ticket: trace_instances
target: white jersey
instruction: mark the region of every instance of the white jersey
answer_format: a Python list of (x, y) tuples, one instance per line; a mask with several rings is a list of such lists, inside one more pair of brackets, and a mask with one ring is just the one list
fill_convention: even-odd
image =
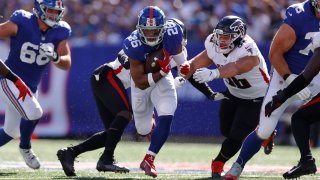
[(248, 56), (258, 56), (260, 60), (260, 63), (248, 72), (244, 73), (240, 75), (237, 75), (231, 78), (223, 78), (224, 82), (231, 94), (239, 98), (244, 99), (254, 99), (259, 97), (263, 97), (265, 95), (270, 78), (265, 61), (256, 44), (248, 35), (245, 37), (245, 41), (242, 46), (236, 48), (226, 57), (221, 53), (216, 53), (214, 45), (211, 40), (212, 38), (212, 34), (207, 37), (205, 43), (205, 47), (209, 58), (219, 67), (223, 66), (230, 63), (236, 63), (240, 58)]
[(107, 63), (107, 67), (108, 66), (113, 69), (116, 75), (121, 81), (125, 88), (126, 89), (130, 87), (131, 85), (130, 81), (131, 77), (130, 73), (130, 69), (125, 69), (119, 61), (117, 57), (114, 61)]

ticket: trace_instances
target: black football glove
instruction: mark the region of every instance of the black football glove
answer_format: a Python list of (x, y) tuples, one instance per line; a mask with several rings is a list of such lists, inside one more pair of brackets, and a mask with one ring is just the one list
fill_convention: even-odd
[(266, 117), (270, 117), (273, 111), (280, 107), (288, 98), (287, 97), (283, 92), (282, 90), (279, 90), (276, 95), (273, 96), (271, 101), (266, 104), (265, 107), (265, 115)]
[(229, 99), (225, 94), (224, 92), (214, 92), (210, 95), (209, 99), (213, 101), (216, 101), (224, 99)]

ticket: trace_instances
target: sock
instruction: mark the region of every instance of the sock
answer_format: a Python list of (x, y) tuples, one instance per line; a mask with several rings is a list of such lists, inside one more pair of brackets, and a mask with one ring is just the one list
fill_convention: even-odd
[(130, 120), (122, 116), (118, 115), (119, 116), (116, 116), (110, 125), (109, 129), (107, 131), (107, 137), (105, 141), (105, 149), (103, 155), (100, 157), (107, 161), (112, 162), (114, 161), (113, 155), (114, 157), (114, 151), (118, 143), (121, 139), (121, 137), (125, 128), (126, 128)]
[(168, 115), (166, 116), (159, 116), (158, 119), (158, 123), (151, 136), (151, 143), (149, 147), (149, 151), (151, 151), (155, 153), (157, 155), (163, 145), (167, 139), (169, 135), (171, 127), (172, 119), (173, 121), (173, 117), (172, 115)]
[(249, 134), (249, 135), (245, 140), (243, 144), (242, 148), (238, 157), (236, 161), (239, 164), (244, 168), (245, 164), (260, 150), (263, 140), (262, 140), (257, 136), (256, 131), (254, 131)]
[(23, 149), (30, 149), (31, 147), (31, 140), (32, 134), (36, 126), (39, 121), (40, 120), (26, 120), (22, 118), (21, 117), (20, 129), (20, 133), (21, 135), (20, 139), (20, 143), (19, 147)]
[(74, 153), (75, 157), (76, 157), (80, 154), (84, 152), (95, 150), (101, 148), (105, 146), (105, 142), (107, 137), (107, 133), (106, 131), (102, 131), (93, 135), (89, 138), (83, 142), (73, 147), (71, 147)]
[(12, 137), (5, 133), (4, 129), (2, 128), (0, 128), (0, 147), (4, 145), (13, 139)]
[(215, 159), (215, 161), (219, 161), (225, 163), (227, 161), (237, 153), (241, 148), (242, 142), (241, 140), (237, 140), (229, 138), (227, 138), (222, 144), (221, 149), (218, 155)]

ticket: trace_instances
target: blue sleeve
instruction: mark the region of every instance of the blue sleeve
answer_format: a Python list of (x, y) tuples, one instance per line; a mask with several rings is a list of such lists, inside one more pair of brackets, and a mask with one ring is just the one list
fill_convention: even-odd
[(170, 55), (176, 55), (179, 48), (181, 47), (183, 38), (183, 32), (180, 26), (176, 25), (175, 26), (166, 28), (163, 39), (163, 47), (168, 51)]
[(132, 59), (137, 60), (143, 62), (145, 61), (144, 50), (143, 52), (142, 46), (134, 47), (132, 47), (131, 42), (127, 37), (123, 42), (123, 46), (122, 48), (127, 56)]
[(288, 24), (290, 26), (294, 29), (295, 32), (296, 30), (296, 34), (298, 34), (297, 32), (300, 28), (298, 27), (301, 27), (300, 17), (297, 12), (296, 8), (300, 8), (298, 6), (294, 5), (290, 6), (289, 6), (286, 11), (285, 16), (284, 23)]
[(57, 33), (59, 34), (57, 35), (61, 37), (61, 40), (63, 40), (67, 39), (71, 36), (72, 32), (70, 25), (66, 22), (65, 21), (61, 21), (60, 24), (61, 30), (60, 28), (61, 33)]
[(17, 10), (11, 15), (10, 20), (10, 21), (18, 25), (18, 26), (23, 24), (26, 18), (30, 18), (29, 19), (31, 18), (30, 13), (23, 10)]

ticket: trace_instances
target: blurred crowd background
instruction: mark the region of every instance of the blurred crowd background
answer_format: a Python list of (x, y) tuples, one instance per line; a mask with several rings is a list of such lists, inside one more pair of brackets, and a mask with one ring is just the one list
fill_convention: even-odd
[[(165, 13), (168, 18), (179, 18), (184, 22), (188, 30), (188, 42), (202, 42), (213, 29), (217, 23), (219, 19), (226, 15), (234, 14), (240, 16), (247, 22), (248, 28), (248, 33), (259, 43), (265, 41), (270, 41), (275, 31), (280, 26), (285, 9), (291, 4), (298, 2), (297, 0), (156, 0), (152, 1), (148, 0), (65, 0), (66, 11), (64, 19), (71, 25), (73, 32), (71, 42), (73, 46), (82, 46), (91, 43), (96, 43), (119, 44), (135, 28), (139, 11), (151, 3), (160, 7)], [(0, 22), (7, 20), (15, 9), (25, 9), (31, 11), (34, 5), (34, 0), (1, 0), (0, 7), (0, 12), (4, 17)]]

